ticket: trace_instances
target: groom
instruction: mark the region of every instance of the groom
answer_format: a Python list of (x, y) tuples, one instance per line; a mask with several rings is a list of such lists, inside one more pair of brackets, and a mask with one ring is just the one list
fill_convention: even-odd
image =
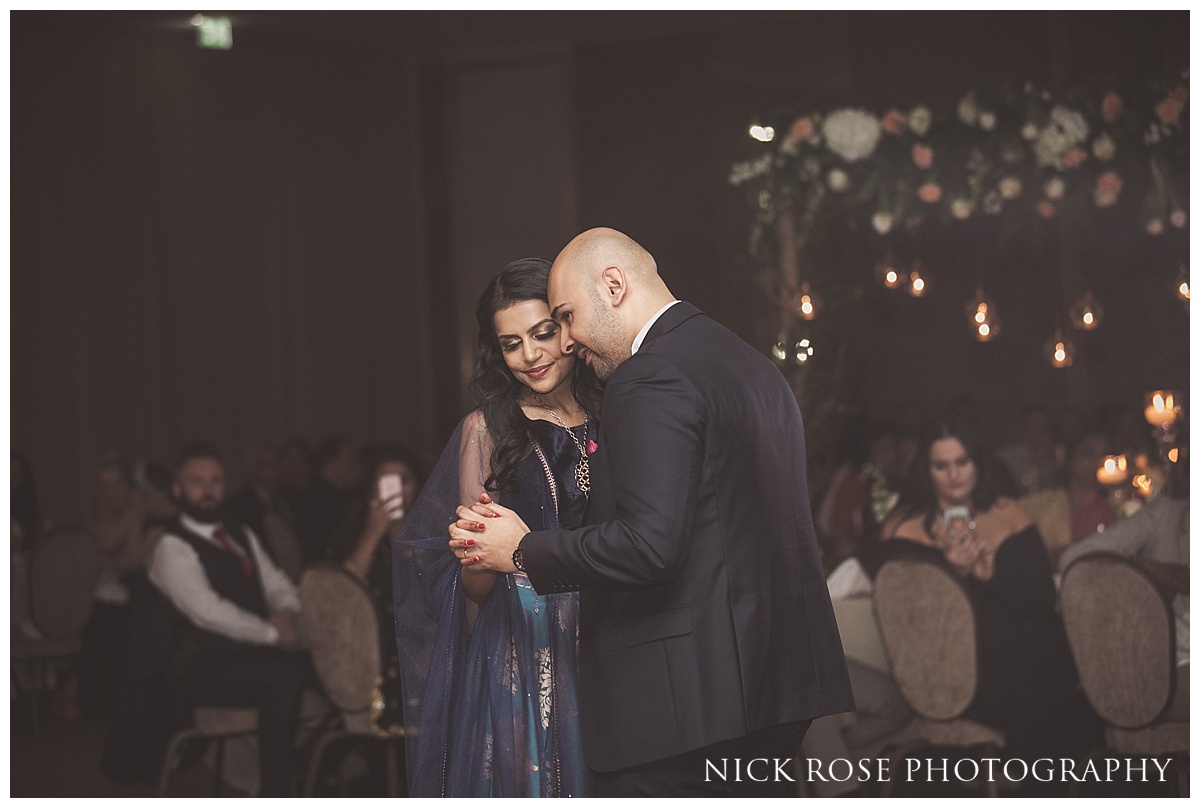
[(854, 709), (841, 644), (819, 558), (808, 498), (803, 427), (795, 396), (771, 361), (691, 305), (675, 299), (658, 274), (653, 257), (625, 234), (601, 227), (579, 235), (556, 257), (549, 280), (549, 304), (562, 329), (564, 344), (606, 381), (603, 434), (590, 457), (592, 490), (587, 527), (531, 532), (513, 511), (491, 504), (459, 509), (450, 544), (467, 564), (501, 572), (525, 571), (538, 593), (580, 590), (580, 694), (584, 757), (595, 775), (597, 796), (761, 795), (796, 796), (790, 762), (812, 718)]

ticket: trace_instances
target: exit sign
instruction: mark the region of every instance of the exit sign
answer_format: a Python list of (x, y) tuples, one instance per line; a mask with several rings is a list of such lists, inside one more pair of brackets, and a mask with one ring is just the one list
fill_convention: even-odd
[(231, 49), (233, 42), (232, 25), (230, 19), (226, 17), (204, 17), (194, 21), (197, 28), (197, 45), (202, 48), (225, 50)]

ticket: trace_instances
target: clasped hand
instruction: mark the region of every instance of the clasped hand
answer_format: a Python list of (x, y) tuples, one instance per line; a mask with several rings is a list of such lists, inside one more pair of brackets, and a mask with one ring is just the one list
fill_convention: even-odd
[(449, 526), (449, 547), (460, 560), (460, 564), (473, 570), (483, 570), (504, 573), (511, 573), (517, 571), (511, 557), (524, 536), (530, 532), (524, 522), (515, 512), (492, 502), (487, 494), (483, 492), (478, 502), (470, 506), (460, 506), (456, 511), (458, 519)]

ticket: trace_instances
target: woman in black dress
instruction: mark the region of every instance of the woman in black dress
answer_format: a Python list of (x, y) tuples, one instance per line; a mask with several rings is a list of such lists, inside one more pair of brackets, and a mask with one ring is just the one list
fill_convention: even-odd
[(931, 558), (946, 564), (964, 583), (974, 602), (979, 632), (979, 688), (965, 716), (1005, 732), (1008, 756), (1031, 762), (1038, 757), (1079, 758), (1103, 744), (1103, 725), (1084, 697), (1056, 605), (1057, 597), (1049, 561), (1038, 529), (1016, 501), (998, 494), (992, 474), (990, 456), (982, 453), (969, 428), (942, 422), (924, 438), (899, 502), (883, 524), (880, 552), (884, 559), (905, 555)]

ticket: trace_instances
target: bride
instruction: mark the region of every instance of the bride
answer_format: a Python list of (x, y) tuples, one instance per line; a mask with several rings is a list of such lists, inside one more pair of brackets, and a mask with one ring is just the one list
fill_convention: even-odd
[(581, 752), (576, 689), (577, 593), (538, 596), (524, 575), (471, 570), (446, 548), (446, 525), (458, 505), (478, 502), (482, 493), (518, 512), (532, 530), (576, 527), (581, 524), (590, 488), (588, 454), (598, 437), (601, 386), (589, 368), (561, 350), (559, 328), (550, 315), (546, 294), (550, 262), (532, 257), (508, 264), (484, 291), (477, 307), (478, 351), (471, 392), (479, 406), (460, 423), (394, 543), (396, 635), (403, 675), (409, 796), (589, 796), (592, 783)]

